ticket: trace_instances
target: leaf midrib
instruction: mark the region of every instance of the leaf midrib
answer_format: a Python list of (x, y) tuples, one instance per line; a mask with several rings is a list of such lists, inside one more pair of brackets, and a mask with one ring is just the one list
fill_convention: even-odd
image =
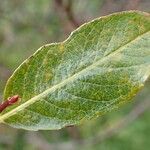
[(102, 62), (103, 62), (110, 57), (114, 56), (115, 55), (121, 51), (124, 47), (130, 44), (146, 34), (150, 32), (148, 31), (145, 32), (139, 35), (135, 38), (131, 40), (125, 44), (119, 47), (111, 53), (107, 55), (103, 58), (92, 64), (86, 68), (66, 79), (61, 82), (60, 83), (55, 85), (52, 87), (51, 87), (40, 94), (30, 99), (24, 103), (11, 110), (0, 116), (0, 122), (4, 122), (4, 120), (14, 115), (18, 112), (19, 112), (27, 107), (31, 105), (37, 101), (45, 97), (52, 92), (53, 92), (57, 89), (61, 88), (62, 87), (68, 83), (75, 80), (76, 79), (81, 75), (90, 70), (94, 68)]

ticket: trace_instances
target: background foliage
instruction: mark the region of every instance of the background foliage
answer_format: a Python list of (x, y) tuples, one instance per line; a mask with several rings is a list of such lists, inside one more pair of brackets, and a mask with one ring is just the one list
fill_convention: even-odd
[[(48, 43), (65, 40), (69, 33), (79, 25), (92, 19), (104, 15), (109, 14), (113, 12), (132, 9), (136, 9), (149, 12), (150, 4), (149, 0), (73, 0), (22, 0), (0, 0), (0, 98), (2, 101), (2, 95), (3, 89), (8, 78), (18, 65), (26, 58), (42, 45)], [(150, 146), (149, 140), (150, 138), (150, 120), (149, 116), (150, 110), (147, 110), (150, 106), (149, 98), (150, 94), (149, 90), (150, 88), (150, 81), (148, 81), (146, 86), (139, 95), (135, 98), (136, 100), (131, 103), (126, 105), (120, 109), (86, 123), (78, 127), (71, 127), (56, 131), (47, 131), (29, 132), (21, 130), (17, 130), (4, 125), (0, 125), (0, 150), (51, 150), (59, 149), (63, 150), (78, 150), (82, 149), (93, 150), (127, 150), (125, 149), (134, 150), (142, 150), (140, 149), (148, 150)]]

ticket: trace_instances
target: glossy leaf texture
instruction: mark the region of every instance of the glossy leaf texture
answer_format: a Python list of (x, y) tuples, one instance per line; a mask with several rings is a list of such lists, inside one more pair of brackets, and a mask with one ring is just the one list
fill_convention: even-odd
[(4, 100), (14, 95), (19, 95), (21, 98), (19, 102), (3, 111), (0, 116), (0, 122), (17, 128), (21, 128), (29, 130), (48, 130), (59, 129), (67, 126), (80, 124), (84, 121), (100, 115), (120, 106), (122, 104), (132, 99), (143, 86), (150, 74), (150, 15), (147, 13), (135, 11), (131, 11), (127, 12), (122, 12), (99, 18), (83, 25), (73, 32), (68, 39), (63, 42), (50, 44), (42, 46), (38, 51), (29, 58), (23, 62), (10, 78), (7, 83), (4, 94)]

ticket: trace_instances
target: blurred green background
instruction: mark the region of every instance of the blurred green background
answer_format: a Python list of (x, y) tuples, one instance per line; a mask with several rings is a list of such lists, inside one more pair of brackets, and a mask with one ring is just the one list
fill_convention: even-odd
[[(6, 81), (19, 64), (41, 46), (48, 43), (62, 41), (67, 38), (71, 31), (77, 28), (81, 24), (97, 17), (120, 11), (135, 9), (149, 12), (150, 8), (150, 0), (0, 0), (0, 99), (2, 102), (2, 95)], [(150, 148), (150, 103), (150, 81), (147, 81), (145, 88), (136, 96), (132, 102), (127, 104), (119, 109), (111, 112), (103, 116), (85, 123), (77, 127), (70, 127), (56, 131), (43, 131), (33, 132), (14, 129), (5, 125), (0, 125), (0, 150), (149, 150)]]

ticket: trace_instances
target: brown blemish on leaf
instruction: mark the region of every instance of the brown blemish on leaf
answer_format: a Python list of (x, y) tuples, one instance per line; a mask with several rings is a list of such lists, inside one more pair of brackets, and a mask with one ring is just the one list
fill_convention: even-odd
[(50, 80), (53, 76), (51, 73), (46, 73), (45, 76), (46, 82)]
[(60, 52), (63, 53), (64, 51), (64, 44), (62, 42), (59, 47)]

